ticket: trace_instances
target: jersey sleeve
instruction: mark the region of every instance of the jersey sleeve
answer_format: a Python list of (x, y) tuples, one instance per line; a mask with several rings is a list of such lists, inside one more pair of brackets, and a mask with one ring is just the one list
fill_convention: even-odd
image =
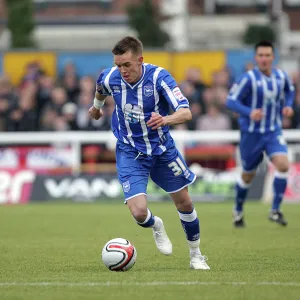
[(233, 84), (229, 92), (229, 94), (228, 98), (232, 100), (236, 100), (242, 102), (247, 97), (248, 97), (251, 92), (251, 81), (248, 75), (247, 74), (243, 76), (237, 81), (237, 82)]
[(100, 94), (106, 96), (112, 95), (108, 89), (105, 84), (106, 73), (105, 70), (101, 72), (96, 83), (96, 91)]
[(176, 111), (181, 108), (189, 108), (189, 102), (187, 98), (183, 95), (175, 80), (171, 75), (170, 73), (165, 70), (162, 70), (159, 75), (160, 79), (158, 82), (159, 84), (159, 89), (158, 89), (160, 96), (161, 94), (175, 112)]
[(229, 109), (242, 115), (250, 116), (251, 112), (251, 108), (249, 106), (245, 105), (245, 101), (244, 101), (251, 93), (251, 81), (248, 75), (246, 74), (242, 76), (240, 80), (235, 83), (234, 83), (229, 92), (229, 94), (227, 98), (227, 102), (226, 104)]

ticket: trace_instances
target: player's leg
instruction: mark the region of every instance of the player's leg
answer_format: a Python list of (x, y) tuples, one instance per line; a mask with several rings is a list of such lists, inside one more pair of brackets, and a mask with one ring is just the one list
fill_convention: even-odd
[(207, 258), (201, 254), (200, 247), (200, 225), (197, 213), (194, 207), (191, 199), (188, 192), (188, 188), (185, 187), (175, 193), (169, 193), (178, 211), (181, 223), (184, 230), (189, 247), (190, 251), (190, 267), (193, 269), (199, 269), (208, 270), (210, 269), (206, 262)]
[(126, 203), (133, 217), (139, 226), (146, 228), (152, 228), (158, 250), (162, 253), (168, 255), (172, 253), (172, 245), (166, 233), (165, 232), (162, 220), (158, 217), (153, 215), (147, 206), (146, 190), (147, 190), (148, 179), (152, 163), (152, 158), (144, 155), (140, 155), (130, 146), (127, 147), (118, 145), (117, 147), (116, 156), (117, 168), (119, 180), (122, 185)]
[(146, 195), (142, 194), (134, 197), (127, 200), (127, 204), (130, 210), (132, 215), (136, 221), (139, 226), (146, 228), (152, 228), (153, 232), (154, 239), (157, 247), (160, 252), (166, 255), (172, 254), (172, 244), (166, 233), (162, 219), (157, 216), (154, 216), (147, 206), (147, 202)]
[[(276, 155), (272, 156), (271, 160), (274, 165), (276, 169), (276, 170), (273, 183), (273, 190), (274, 194), (272, 206), (272, 212), (271, 216), (276, 218), (276, 214), (280, 213), (280, 208), (283, 198), (287, 185), (287, 181), (289, 165), (288, 159), (286, 155)], [(282, 219), (281, 220), (282, 225), (286, 225), (283, 219), (284, 218), (278, 218), (278, 220)]]
[(188, 168), (184, 160), (178, 151), (175, 146), (167, 150), (165, 153), (158, 157), (157, 161), (150, 174), (153, 181), (170, 194), (172, 199), (176, 205), (182, 226), (185, 232), (190, 251), (191, 262), (190, 263), (191, 268), (198, 269), (210, 269), (206, 263), (206, 257), (202, 256), (200, 250), (200, 228), (196, 210), (189, 195), (187, 186), (195, 181), (196, 177)]
[(240, 152), (243, 170), (241, 174), (237, 179), (235, 187), (235, 206), (233, 210), (233, 223), (235, 227), (245, 227), (244, 216), (244, 205), (248, 192), (249, 188), (254, 177), (256, 173), (256, 169), (263, 159), (263, 144), (261, 140), (261, 135), (254, 133), (248, 133), (242, 132), (241, 135), (240, 148)]
[(244, 208), (244, 204), (252, 181), (256, 173), (256, 170), (250, 171), (243, 170), (242, 172), (237, 179), (235, 186), (235, 206), (233, 210), (233, 223), (235, 227), (243, 227), (245, 226), (243, 209)]
[(273, 199), (272, 208), (269, 217), (270, 220), (275, 222), (281, 225), (286, 226), (287, 222), (284, 217), (282, 212), (281, 212), (280, 208), (287, 185), (288, 172), (289, 168), (289, 163), (287, 155), (287, 147), (283, 137), (280, 133), (274, 133), (269, 140), (268, 145), (266, 151), (272, 162), (276, 170), (273, 183)]

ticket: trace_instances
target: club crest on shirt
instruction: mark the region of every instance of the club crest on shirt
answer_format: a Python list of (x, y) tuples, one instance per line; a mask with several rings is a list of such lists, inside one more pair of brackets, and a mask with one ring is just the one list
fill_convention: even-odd
[(144, 95), (147, 97), (149, 97), (153, 95), (153, 86), (149, 85), (143, 87), (144, 89)]
[(130, 183), (131, 182), (127, 181), (123, 183), (123, 188), (124, 192), (128, 192), (130, 189)]

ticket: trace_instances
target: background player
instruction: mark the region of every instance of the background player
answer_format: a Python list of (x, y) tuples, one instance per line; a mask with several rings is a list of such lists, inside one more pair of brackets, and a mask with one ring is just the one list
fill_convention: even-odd
[[(99, 119), (103, 114), (101, 108), (107, 95), (112, 95), (116, 104), (112, 119), (112, 130), (117, 139), (116, 158), (118, 176), (129, 208), (138, 225), (147, 228), (152, 228), (156, 245), (160, 252), (167, 255), (172, 254), (172, 245), (166, 233), (162, 220), (158, 217), (153, 215), (147, 207), (146, 191), (149, 177), (164, 190), (169, 193), (177, 208), (190, 248), (190, 268), (195, 269), (210, 269), (206, 262), (206, 257), (202, 256), (199, 248), (200, 242), (200, 232), (199, 221), (188, 192), (187, 186), (195, 181), (196, 177), (188, 168), (184, 160), (176, 148), (173, 140), (169, 133), (169, 126), (182, 123), (192, 119), (188, 101), (183, 95), (171, 75), (165, 69), (149, 64), (143, 63), (143, 47), (140, 41), (132, 37), (126, 37), (115, 45), (112, 51), (116, 67), (104, 70), (100, 75), (97, 81), (97, 90), (95, 95), (94, 104), (89, 111), (92, 118)], [(168, 115), (170, 105), (175, 114)]]
[(274, 58), (274, 47), (269, 41), (262, 41), (255, 45), (255, 59), (258, 66), (243, 75), (239, 82), (233, 85), (227, 100), (227, 107), (233, 111), (237, 112), (240, 116), (239, 120), (241, 133), (240, 148), (240, 152), (242, 161), (243, 171), (236, 184), (236, 203), (233, 220), (235, 227), (244, 227), (243, 210), (243, 205), (251, 182), (256, 173), (256, 169), (263, 159), (263, 153), (267, 154), (276, 169), (273, 186), (274, 194), (272, 209), (269, 216), (269, 220), (274, 221), (282, 225), (288, 225), (280, 209), (280, 207), (287, 184), (287, 180), (289, 165), (287, 154), (287, 147), (282, 132), (282, 115), (290, 118), (293, 114), (294, 87), (291, 82), (286, 73), (279, 69), (273, 68), (272, 65)]

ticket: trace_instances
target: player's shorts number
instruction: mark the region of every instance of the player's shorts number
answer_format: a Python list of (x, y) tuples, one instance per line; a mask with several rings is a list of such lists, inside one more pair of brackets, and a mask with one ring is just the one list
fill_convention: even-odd
[(186, 168), (184, 164), (180, 158), (178, 157), (177, 156), (176, 161), (174, 161), (167, 165), (171, 169), (175, 176), (178, 176), (183, 173), (182, 172), (186, 170)]

